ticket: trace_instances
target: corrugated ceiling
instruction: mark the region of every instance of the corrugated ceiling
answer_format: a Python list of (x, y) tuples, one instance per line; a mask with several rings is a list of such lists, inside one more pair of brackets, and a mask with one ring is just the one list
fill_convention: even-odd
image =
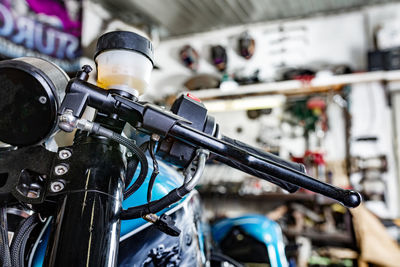
[(136, 24), (139, 22), (146, 24), (157, 25), (162, 28), (164, 33), (162, 37), (171, 37), (212, 30), (229, 26), (252, 23), (285, 19), (307, 17), (327, 13), (348, 11), (361, 8), (368, 5), (381, 4), (392, 2), (400, 2), (391, 0), (97, 0), (96, 2), (102, 3), (114, 16), (123, 20), (128, 23)]

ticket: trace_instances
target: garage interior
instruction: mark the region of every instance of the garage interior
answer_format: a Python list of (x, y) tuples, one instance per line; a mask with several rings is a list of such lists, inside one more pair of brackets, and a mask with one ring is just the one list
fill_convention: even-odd
[[(202, 219), (208, 224), (213, 249), (226, 255), (235, 261), (206, 266), (250, 266), (327, 266), (334, 267), (399, 266), (400, 258), (400, 44), (400, 1), (380, 0), (169, 0), (64, 0), (46, 2), (58, 2), (82, 21), (78, 38), (79, 52), (63, 61), (59, 58), (55, 61), (72, 77), (85, 63), (96, 69), (94, 58), (98, 37), (110, 31), (130, 31), (150, 39), (154, 48), (154, 65), (149, 84), (138, 100), (153, 103), (169, 110), (176, 99), (183, 95), (201, 102), (219, 125), (219, 131), (225, 135), (290, 161), (303, 164), (308, 174), (320, 181), (342, 188), (360, 192), (364, 201), (358, 208), (347, 208), (337, 201), (303, 188), (292, 194), (274, 184), (210, 159), (196, 189), (200, 194), (203, 210)], [(282, 234), (283, 256), (277, 263), (272, 260), (271, 251), (262, 256), (246, 239), (249, 234), (236, 220), (229, 236), (218, 237), (218, 224), (221, 220), (243, 218), (250, 215), (261, 216), (276, 225)], [(16, 49), (10, 50), (6, 41), (14, 40), (0, 32), (1, 59), (30, 55), (40, 56), (41, 52), (36, 48), (29, 52), (28, 41), (15, 44), (26, 48), (22, 54)], [(14, 6), (7, 1), (0, 1), (2, 17), (0, 31), (5, 29), (5, 8), (19, 12), (28, 1), (20, 1)], [(51, 26), (51, 20), (40, 15), (37, 21)], [(197, 266), (193, 265), (157, 265), (154, 261), (151, 266)], [(96, 84), (95, 75), (88, 80)]]

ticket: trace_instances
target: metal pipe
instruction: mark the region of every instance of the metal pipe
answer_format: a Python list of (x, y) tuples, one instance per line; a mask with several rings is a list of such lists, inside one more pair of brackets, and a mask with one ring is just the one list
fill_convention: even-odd
[[(198, 155), (197, 158), (198, 161), (196, 170), (193, 176), (187, 183), (185, 181), (185, 188), (189, 191), (193, 190), (194, 188), (198, 183), (203, 174), (207, 158), (208, 158), (209, 153), (208, 151), (203, 149), (199, 149), (197, 152)], [(186, 181), (186, 176), (185, 179)]]

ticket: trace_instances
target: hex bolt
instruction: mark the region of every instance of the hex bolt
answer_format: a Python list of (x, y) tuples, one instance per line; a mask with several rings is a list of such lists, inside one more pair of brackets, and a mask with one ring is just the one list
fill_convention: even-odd
[(160, 140), (160, 136), (156, 134), (153, 133), (151, 136), (151, 139), (154, 141), (159, 141)]
[(89, 73), (93, 70), (91, 69), (93, 68), (88, 65), (84, 65), (82, 68), (82, 70), (78, 72), (77, 77), (82, 80), (87, 81), (89, 76)]
[(72, 154), (70, 150), (64, 149), (58, 152), (60, 153), (58, 154), (60, 159), (64, 160), (69, 158), (69, 156), (70, 158)]
[(82, 68), (83, 71), (88, 74), (93, 70), (91, 66), (89, 65), (84, 65)]
[(39, 99), (39, 101), (41, 104), (45, 104), (47, 102), (47, 98), (44, 96), (40, 96)]
[(52, 192), (59, 192), (63, 190), (65, 186), (63, 182), (59, 181), (55, 181), (51, 183), (50, 188)]
[(133, 156), (132, 152), (129, 151), (126, 153), (126, 157), (131, 158)]
[(64, 165), (60, 165), (62, 164), (58, 165), (57, 165), (54, 170), (55, 174), (58, 175), (62, 175), (68, 172), (68, 167)]

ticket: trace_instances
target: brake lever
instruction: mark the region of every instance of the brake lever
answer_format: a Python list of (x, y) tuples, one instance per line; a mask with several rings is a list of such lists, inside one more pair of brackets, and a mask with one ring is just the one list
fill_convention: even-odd
[(294, 185), (299, 186), (312, 191), (326, 196), (336, 200), (348, 207), (356, 207), (360, 205), (362, 200), (361, 194), (355, 191), (339, 188), (315, 179), (307, 174), (300, 172), (289, 167), (278, 163), (270, 159), (259, 156), (227, 142), (208, 135), (183, 124), (176, 124), (170, 130), (169, 135), (195, 147), (202, 147), (219, 156), (237, 162), (255, 170), (272, 176)]

